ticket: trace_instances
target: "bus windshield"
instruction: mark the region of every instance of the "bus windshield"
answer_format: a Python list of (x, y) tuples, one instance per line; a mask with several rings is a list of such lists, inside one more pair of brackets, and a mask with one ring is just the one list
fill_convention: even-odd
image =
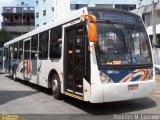
[(150, 49), (149, 39), (147, 35), (146, 31), (143, 25), (137, 24), (122, 23), (114, 22), (112, 24), (112, 22), (108, 20), (109, 21), (105, 21), (97, 22), (97, 24), (98, 40), (95, 47), (97, 59), (99, 65), (147, 65), (152, 64), (151, 50)]

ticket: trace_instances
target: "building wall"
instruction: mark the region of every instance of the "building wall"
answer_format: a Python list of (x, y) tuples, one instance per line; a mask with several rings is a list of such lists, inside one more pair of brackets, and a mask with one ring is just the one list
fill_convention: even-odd
[(2, 29), (8, 32), (13, 33), (13, 36), (16, 37), (23, 34), (35, 29), (35, 25), (34, 22), (35, 24), (34, 11), (34, 7), (30, 6), (26, 6), (28, 7), (3, 7), (3, 11), (2, 16), (3, 16)]
[[(147, 31), (147, 32), (149, 35), (152, 41), (153, 36), (152, 17), (152, 4), (150, 4), (145, 6), (144, 6), (138, 9), (136, 9), (132, 11), (130, 11), (141, 16), (143, 20), (145, 25), (146, 25)], [(160, 44), (160, 2), (156, 2), (155, 5), (155, 13), (156, 27), (157, 43), (158, 44)]]
[[(70, 13), (70, 4), (67, 3), (70, 3), (70, 0), (62, 0), (64, 1), (60, 0), (35, 0), (35, 26), (37, 29), (40, 26), (44, 25), (55, 20), (55, 18), (62, 17), (65, 15), (68, 15), (66, 14)], [(43, 13), (46, 11), (46, 14)]]
[[(35, 0), (35, 26), (36, 28), (43, 25), (47, 24), (49, 22), (54, 21), (55, 12), (54, 11), (54, 4), (55, 0)], [(46, 9), (46, 15), (45, 15), (44, 11), (45, 12)]]

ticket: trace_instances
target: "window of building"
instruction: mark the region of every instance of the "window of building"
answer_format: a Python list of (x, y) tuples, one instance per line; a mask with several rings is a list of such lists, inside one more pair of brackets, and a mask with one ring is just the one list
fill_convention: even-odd
[(113, 8), (113, 4), (96, 4), (96, 7), (107, 8)]
[(36, 18), (39, 18), (39, 13), (36, 13)]
[(7, 11), (8, 10), (12, 9), (10, 7), (6, 7)]
[(76, 10), (81, 8), (89, 6), (86, 4), (70, 4), (70, 9), (72, 10)]
[(34, 19), (34, 15), (33, 16), (32, 14), (31, 19)]
[(62, 28), (63, 27), (59, 26), (58, 27), (51, 29), (50, 40), (50, 58), (52, 59), (56, 59), (61, 57), (61, 44), (62, 40), (61, 42), (62, 38)]
[(54, 11), (54, 7), (52, 7), (51, 10)]
[(35, 9), (32, 7), (30, 7), (30, 10), (33, 11)]
[(23, 10), (27, 10), (27, 7), (23, 7)]
[(15, 16), (15, 20), (18, 20), (20, 18), (17, 16)]
[(147, 27), (152, 25), (150, 24), (152, 23), (151, 20), (151, 14), (149, 13), (147, 14), (143, 14), (142, 19), (143, 17), (144, 22)]
[(47, 59), (48, 57), (48, 40), (49, 32), (47, 31), (40, 33), (39, 38), (39, 59)]
[(13, 13), (16, 13), (16, 8), (13, 8)]
[(36, 0), (36, 5), (40, 4), (39, 3), (39, 0)]
[(13, 16), (10, 16), (10, 22), (13, 22)]
[(115, 4), (115, 8), (124, 10), (129, 11), (135, 9), (136, 9), (136, 5), (134, 4), (126, 4), (128, 5), (122, 4)]
[(43, 16), (46, 16), (46, 10), (43, 10)]
[(38, 45), (38, 35), (36, 35), (32, 37), (31, 42), (31, 58), (32, 60), (37, 59), (37, 55), (38, 55), (37, 51)]
[(4, 19), (7, 21), (8, 19), (9, 21), (9, 16), (6, 16)]
[(37, 24), (36, 27), (39, 27), (39, 24)]
[(27, 22), (30, 22), (30, 16), (27, 16)]

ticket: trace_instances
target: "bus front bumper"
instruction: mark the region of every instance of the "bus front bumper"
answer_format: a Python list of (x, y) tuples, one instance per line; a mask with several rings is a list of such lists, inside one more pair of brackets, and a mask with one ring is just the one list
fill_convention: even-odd
[[(122, 83), (111, 83), (98, 85), (92, 84), (91, 87), (91, 97), (90, 102), (93, 103), (98, 103), (109, 102), (118, 101), (129, 100), (139, 98), (148, 97), (152, 95), (155, 87), (155, 80), (149, 80), (147, 81), (136, 82)], [(138, 86), (137, 89), (131, 90), (129, 90), (129, 86)]]

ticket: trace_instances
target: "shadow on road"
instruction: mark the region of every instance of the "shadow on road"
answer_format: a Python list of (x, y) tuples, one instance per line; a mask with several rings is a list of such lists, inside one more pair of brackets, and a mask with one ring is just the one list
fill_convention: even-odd
[[(118, 114), (131, 112), (135, 112), (139, 110), (142, 110), (155, 107), (157, 105), (155, 101), (149, 98), (143, 98), (132, 100), (117, 102), (113, 102), (98, 104), (93, 104), (86, 102), (81, 101), (67, 96), (64, 96), (63, 100), (62, 101), (73, 106), (78, 108), (90, 114), (95, 115), (107, 115)], [(7, 94), (7, 91), (2, 92), (2, 93), (0, 91), (0, 96), (6, 95), (9, 94), (11, 97), (8, 98), (10, 99), (6, 101), (8, 101), (14, 99), (18, 98), (23, 97), (34, 94), (38, 92), (39, 92), (42, 92), (48, 95), (52, 95), (51, 92), (51, 90), (28, 82), (26, 81), (19, 80), (15, 81), (18, 82), (22, 84), (32, 88), (36, 90), (37, 92), (28, 92), (23, 91), (18, 91), (14, 93), (13, 91), (9, 91)], [(1, 99), (0, 102), (0, 104), (4, 103), (6, 100), (7, 99), (3, 99), (1, 103)], [(18, 94), (19, 96), (16, 95)], [(3, 93), (3, 95), (1, 94)]]
[(39, 93), (37, 92), (39, 91), (2, 91), (1, 89), (0, 94), (0, 105), (4, 104), (17, 99), (29, 96), (35, 94)]
[(155, 107), (157, 105), (156, 102), (149, 98), (143, 98), (132, 100), (116, 102), (112, 102), (96, 104), (92, 104), (87, 102), (83, 102), (67, 96), (65, 96), (64, 102), (65, 102), (73, 106), (78, 107), (78, 108), (83, 110), (90, 114), (95, 115), (105, 115), (120, 114), (130, 112), (136, 112), (136, 111), (150, 108)]
[[(21, 80), (17, 79), (17, 81), (16, 79), (15, 82), (18, 82), (22, 84), (31, 88), (40, 92), (42, 92), (48, 95), (52, 95), (51, 89), (48, 89), (35, 84), (29, 82), (25, 80)], [(9, 80), (12, 80), (13, 81), (15, 80), (10, 79), (10, 77), (9, 76), (5, 76), (9, 78)]]

